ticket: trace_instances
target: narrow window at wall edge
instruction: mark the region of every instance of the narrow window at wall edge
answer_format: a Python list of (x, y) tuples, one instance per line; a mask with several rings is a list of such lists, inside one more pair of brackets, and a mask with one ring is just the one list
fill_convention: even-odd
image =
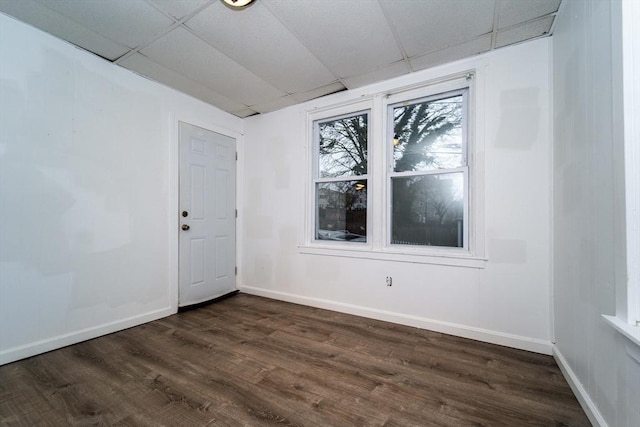
[(369, 162), (370, 109), (321, 119), (313, 121), (314, 155), (313, 159), (314, 225), (313, 240), (354, 245), (367, 242), (368, 214)]
[(461, 250), (469, 251), (469, 202), (468, 125), (468, 86), (458, 89), (427, 96), (405, 99), (395, 96), (387, 106), (387, 189), (389, 197), (387, 233), (389, 246)]

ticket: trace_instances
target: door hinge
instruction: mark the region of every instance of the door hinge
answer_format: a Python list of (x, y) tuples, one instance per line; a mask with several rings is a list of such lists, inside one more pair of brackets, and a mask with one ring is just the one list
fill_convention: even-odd
[(238, 272), (238, 268), (236, 265), (235, 270), (235, 274), (237, 277)]
[(236, 162), (238, 159), (238, 151), (237, 153), (236, 151), (235, 156)]
[(237, 219), (238, 215), (238, 211), (239, 210), (235, 209), (235, 216)]

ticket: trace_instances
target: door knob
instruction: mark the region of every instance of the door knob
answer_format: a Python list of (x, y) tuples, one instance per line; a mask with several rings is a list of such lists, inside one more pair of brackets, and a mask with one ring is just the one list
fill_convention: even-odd
[(181, 226), (182, 230), (186, 230), (185, 231), (190, 229), (190, 226), (186, 224), (184, 224)]

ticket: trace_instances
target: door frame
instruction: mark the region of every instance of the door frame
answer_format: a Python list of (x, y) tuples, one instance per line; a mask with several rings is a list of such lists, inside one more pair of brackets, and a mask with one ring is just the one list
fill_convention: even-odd
[(180, 221), (179, 214), (179, 179), (180, 175), (179, 136), (179, 123), (183, 122), (195, 126), (235, 139), (238, 158), (236, 165), (236, 209), (238, 209), (238, 216), (236, 220), (236, 250), (234, 254), (238, 271), (236, 278), (236, 288), (239, 288), (239, 282), (241, 268), (239, 255), (242, 232), (239, 226), (242, 182), (241, 163), (244, 141), (244, 135), (239, 132), (215, 123), (202, 115), (196, 116), (187, 116), (170, 113), (171, 141), (169, 149), (170, 180), (168, 204), (169, 243), (169, 252), (168, 257), (170, 261), (169, 270), (170, 277), (169, 284), (170, 305), (173, 313), (177, 313), (179, 301), (179, 233)]

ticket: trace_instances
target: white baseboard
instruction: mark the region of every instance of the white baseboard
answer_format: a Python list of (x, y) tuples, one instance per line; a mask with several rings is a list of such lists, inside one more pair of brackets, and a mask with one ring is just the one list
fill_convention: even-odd
[(308, 297), (260, 288), (245, 286), (238, 286), (240, 292), (324, 309), (400, 324), (486, 342), (529, 351), (548, 355), (552, 355), (552, 343), (547, 341), (462, 325), (410, 315), (328, 300)]
[(593, 426), (598, 427), (608, 427), (608, 425), (574, 372), (560, 351), (557, 346), (553, 345), (553, 355), (564, 376)]
[(97, 326), (81, 330), (12, 348), (0, 351), (0, 365), (2, 365), (39, 354), (98, 337), (172, 315), (176, 312), (175, 308), (169, 307), (158, 310)]

